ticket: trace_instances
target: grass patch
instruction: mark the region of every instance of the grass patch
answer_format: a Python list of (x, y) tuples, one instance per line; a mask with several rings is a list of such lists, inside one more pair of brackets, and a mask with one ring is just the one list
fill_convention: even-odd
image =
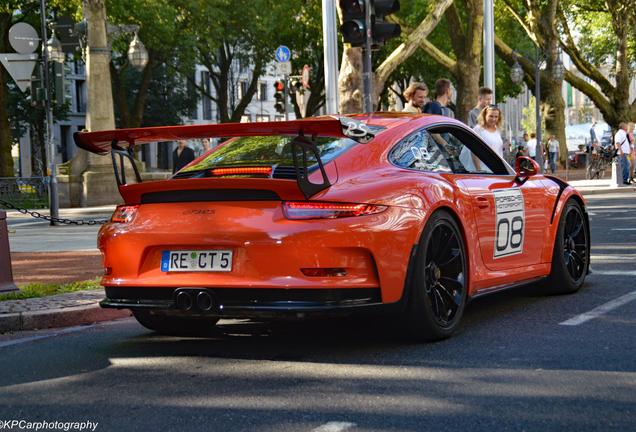
[(18, 292), (5, 294), (0, 295), (0, 301), (13, 300), (42, 297), (78, 291), (85, 290), (96, 289), (101, 287), (99, 283), (100, 278), (95, 278), (97, 279), (61, 284), (53, 284), (31, 283), (20, 286), (20, 291)]

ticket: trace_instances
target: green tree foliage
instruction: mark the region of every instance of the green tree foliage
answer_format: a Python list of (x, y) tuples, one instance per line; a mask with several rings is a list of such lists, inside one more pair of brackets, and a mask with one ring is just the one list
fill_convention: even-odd
[(196, 61), (207, 68), (210, 74), (214, 91), (208, 91), (202, 86), (198, 86), (199, 90), (212, 100), (217, 108), (221, 122), (239, 121), (257, 90), (259, 79), (264, 73), (267, 65), (272, 61), (275, 48), (299, 28), (291, 24), (296, 21), (298, 11), (302, 9), (303, 0), (178, 0), (174, 3), (179, 7), (181, 19), (187, 32), (195, 38)]

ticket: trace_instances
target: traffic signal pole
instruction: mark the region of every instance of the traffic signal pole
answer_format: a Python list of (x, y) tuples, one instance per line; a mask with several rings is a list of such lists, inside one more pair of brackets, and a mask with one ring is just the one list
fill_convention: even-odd
[(284, 75), (284, 104), (283, 103), (284, 109), (285, 121), (289, 121), (288, 108), (288, 99), (289, 95), (288, 91), (289, 81), (289, 77), (288, 75)]
[(371, 47), (372, 41), (371, 6), (369, 0), (365, 5), (365, 29), (366, 35), (363, 48), (363, 77), (364, 99), (364, 104), (363, 108), (365, 113), (373, 113), (373, 103), (372, 96), (373, 92), (372, 71), (372, 51)]

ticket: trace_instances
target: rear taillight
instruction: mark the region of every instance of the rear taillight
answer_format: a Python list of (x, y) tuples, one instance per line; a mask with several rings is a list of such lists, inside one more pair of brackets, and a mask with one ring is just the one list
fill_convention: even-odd
[(298, 220), (311, 219), (329, 219), (370, 215), (382, 212), (388, 207), (387, 206), (367, 204), (331, 203), (325, 202), (311, 202), (299, 201), (297, 202), (283, 202), (283, 208), (285, 215), (288, 219)]
[(136, 206), (127, 206), (118, 206), (111, 217), (110, 221), (116, 223), (130, 223), (134, 218), (137, 212), (139, 206), (135, 205)]
[(227, 167), (225, 168), (214, 168), (209, 171), (212, 176), (255, 176), (253, 175), (261, 176), (265, 176), (269, 177), (272, 173), (272, 167)]

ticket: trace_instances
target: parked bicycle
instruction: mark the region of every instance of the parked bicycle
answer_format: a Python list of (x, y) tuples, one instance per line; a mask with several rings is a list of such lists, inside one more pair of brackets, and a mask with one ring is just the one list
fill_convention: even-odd
[(612, 163), (617, 154), (617, 151), (612, 144), (611, 144), (598, 147), (596, 153), (592, 152), (592, 157), (590, 163), (587, 168), (586, 175), (586, 179), (600, 179), (604, 178), (606, 168), (611, 166)]

